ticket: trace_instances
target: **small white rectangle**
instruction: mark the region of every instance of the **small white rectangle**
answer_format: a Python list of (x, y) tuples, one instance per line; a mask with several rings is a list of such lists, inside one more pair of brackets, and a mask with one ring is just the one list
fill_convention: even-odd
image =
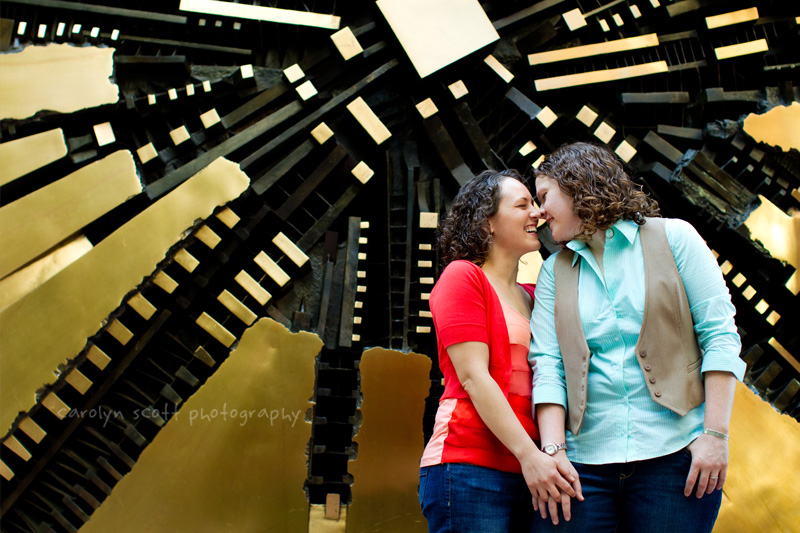
[(428, 301), (430, 298), (430, 293), (421, 293), (420, 298), (422, 299), (420, 300)]
[(41, 39), (45, 37), (47, 29), (47, 25), (43, 24), (40, 24), (38, 28), (37, 37)]
[(599, 23), (601, 27), (601, 28), (604, 32), (608, 32), (611, 30), (610, 29), (609, 25), (605, 19), (599, 19)]
[(240, 68), (240, 72), (243, 80), (244, 79), (253, 78), (254, 74), (254, 72), (252, 64), (245, 64), (247, 65), (242, 65)]
[(545, 128), (549, 127), (558, 117), (547, 105), (534, 117), (538, 120), (543, 124)]
[(660, 7), (660, 5), (661, 5), (659, 0), (650, 0), (651, 5), (655, 8)]
[(118, 29), (114, 29), (111, 34), (111, 39), (114, 40), (118, 40), (120, 33)]
[(545, 156), (543, 153), (532, 165), (532, 168), (538, 168), (538, 167), (542, 162), (544, 160)]
[(434, 283), (434, 278), (432, 277), (421, 277), (420, 279), (420, 283), (422, 284), (429, 285), (433, 285)]
[(283, 70), (283, 72), (287, 79), (291, 84), (298, 80), (305, 76), (304, 72), (299, 64), (295, 64)]
[(368, 241), (367, 237), (361, 236), (363, 237), (359, 237), (359, 244), (367, 244), (368, 242)]
[(706, 17), (706, 21), (708, 29), (712, 29), (740, 23), (759, 19), (759, 15), (757, 7), (750, 8), (713, 16)]
[(577, 8), (562, 14), (562, 16), (571, 32), (587, 25), (586, 21), (584, 17), (579, 8)]
[(21, 21), (18, 26), (17, 33), (18, 35), (22, 35), (26, 32), (27, 22)]
[(173, 142), (176, 146), (181, 144), (189, 139), (190, 135), (188, 131), (185, 126), (181, 126), (169, 132), (169, 134)]
[(193, 96), (195, 93), (195, 89), (193, 84), (187, 84), (185, 90), (186, 88), (186, 92), (187, 96)]
[(432, 250), (432, 245), (430, 244), (419, 244), (419, 250)]
[(74, 24), (72, 27), (71, 33), (74, 34), (80, 34), (81, 30), (81, 24)]
[(601, 122), (597, 129), (593, 133), (596, 137), (605, 143), (608, 143), (613, 137), (616, 132), (614, 129), (605, 122)]
[(358, 259), (359, 261), (363, 261), (367, 260), (367, 254), (362, 252), (359, 252), (358, 255)]
[(760, 52), (764, 52), (768, 50), (768, 45), (766, 39), (759, 39), (759, 40), (728, 46), (720, 47), (713, 49), (718, 60), (727, 59)]
[(485, 63), (507, 83), (509, 83), (515, 76), (492, 55), (490, 53), (484, 60)]
[(536, 146), (532, 141), (528, 140), (518, 151), (521, 156), (526, 156), (532, 152), (536, 149)]
[(630, 5), (630, 10), (634, 18), (639, 19), (642, 15), (640, 9), (635, 5)]
[(90, 36), (93, 38), (97, 38), (99, 36), (100, 28), (98, 27), (93, 27), (90, 32)]
[(154, 94), (148, 94), (147, 97), (148, 101), (148, 105), (152, 105), (156, 104), (156, 95)]
[(212, 88), (211, 86), (211, 82), (208, 80), (204, 81), (203, 80), (202, 86), (205, 92), (211, 92)]
[(233, 27), (234, 30), (240, 30), (242, 26), (241, 23), (241, 22), (236, 21), (238, 22), (234, 22)]
[(360, 224), (360, 228), (363, 229), (369, 229), (370, 225), (369, 221), (361, 221)]
[(590, 128), (599, 115), (587, 106), (583, 106), (577, 115), (577, 119), (588, 127)]
[(177, 90), (174, 88), (172, 88), (168, 90), (168, 96), (170, 99), (171, 100), (176, 100), (178, 97)]
[(201, 121), (205, 129), (210, 128), (220, 122), (220, 118), (216, 110), (213, 108), (207, 112), (200, 115)]
[(299, 267), (301, 267), (309, 260), (308, 256), (287, 237), (281, 232), (274, 237), (272, 242), (291, 260)]
[(364, 293), (367, 291), (367, 287), (362, 285), (357, 285), (357, 292), (360, 293)]
[(625, 140), (623, 140), (617, 148), (615, 152), (621, 159), (627, 163), (634, 157), (637, 152), (638, 151)]
[(328, 140), (334, 133), (326, 123), (322, 122), (310, 132), (312, 136), (319, 144), (322, 144)]
[(619, 14), (614, 14), (612, 17), (612, 18), (617, 26), (620, 27), (625, 24), (622, 18)]
[(63, 36), (65, 31), (66, 27), (65, 23), (61, 22), (57, 25), (56, 35), (60, 37)]
[(98, 124), (93, 127), (94, 133), (99, 147), (100, 146), (104, 146), (111, 143), (115, 142), (115, 137), (113, 129), (109, 121), (105, 123)]
[(462, 80), (459, 80), (448, 86), (455, 99), (459, 99), (465, 95), (468, 94), (468, 90), (466, 86)]
[(433, 266), (432, 261), (428, 260), (418, 260), (418, 267), (423, 268), (430, 268)]

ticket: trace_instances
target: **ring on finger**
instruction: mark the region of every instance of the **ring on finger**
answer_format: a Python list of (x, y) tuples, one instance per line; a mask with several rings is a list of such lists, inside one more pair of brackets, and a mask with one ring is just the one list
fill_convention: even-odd
[(717, 480), (719, 476), (709, 476), (709, 479), (713, 480)]

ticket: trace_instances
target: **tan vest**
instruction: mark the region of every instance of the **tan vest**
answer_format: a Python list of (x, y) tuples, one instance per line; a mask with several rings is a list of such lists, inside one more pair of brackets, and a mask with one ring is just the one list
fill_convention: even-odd
[[(694, 331), (688, 300), (667, 239), (663, 219), (649, 217), (645, 225), (639, 227), (645, 269), (645, 304), (639, 338), (634, 350), (652, 400), (682, 416), (704, 402), (704, 387), (700, 369), (702, 356)], [(590, 353), (584, 333), (578, 306), (578, 284), (580, 260), (572, 267), (574, 251), (564, 250), (557, 255), (554, 267), (555, 287), (555, 325), (565, 370), (568, 401), (567, 429), (578, 435), (585, 412)]]

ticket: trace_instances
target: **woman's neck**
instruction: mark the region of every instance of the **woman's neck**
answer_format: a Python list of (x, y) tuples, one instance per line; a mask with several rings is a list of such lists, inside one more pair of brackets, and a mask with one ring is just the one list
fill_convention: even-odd
[(491, 254), (491, 252), (481, 267), (485, 274), (493, 281), (507, 287), (516, 287), (519, 264), (519, 258), (512, 254)]

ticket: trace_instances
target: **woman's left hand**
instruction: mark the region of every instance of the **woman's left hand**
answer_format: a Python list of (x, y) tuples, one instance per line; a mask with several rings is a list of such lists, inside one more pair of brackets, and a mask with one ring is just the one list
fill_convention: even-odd
[(686, 498), (691, 495), (696, 484), (696, 497), (700, 498), (705, 494), (710, 494), (716, 489), (722, 489), (725, 481), (728, 463), (728, 441), (706, 434), (702, 434), (688, 446), (692, 459), (691, 467), (687, 479), (684, 491)]

